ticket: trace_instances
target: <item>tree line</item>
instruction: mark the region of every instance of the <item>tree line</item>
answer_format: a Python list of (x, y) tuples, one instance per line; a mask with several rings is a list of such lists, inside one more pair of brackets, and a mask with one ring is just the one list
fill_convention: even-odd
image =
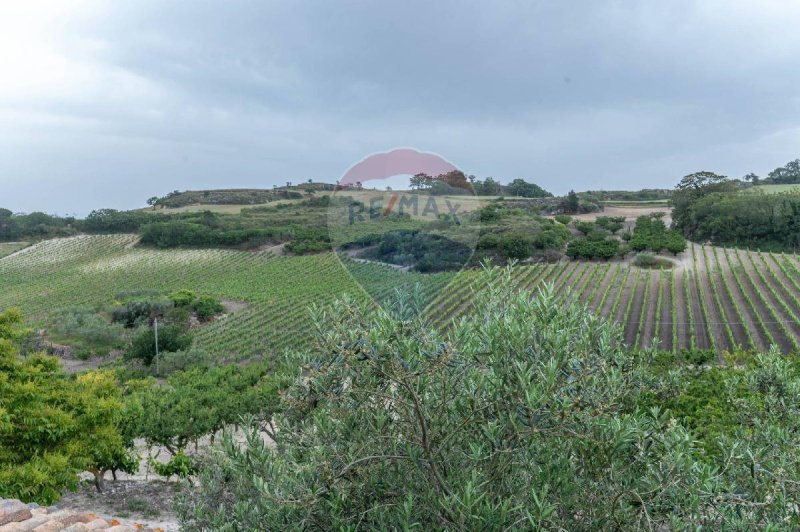
[(736, 182), (712, 172), (704, 171), (686, 175), (676, 187), (671, 200), (673, 208), (673, 226), (687, 238), (696, 241), (777, 251), (795, 251), (800, 249), (800, 194), (793, 192), (767, 194), (756, 191), (743, 192)]

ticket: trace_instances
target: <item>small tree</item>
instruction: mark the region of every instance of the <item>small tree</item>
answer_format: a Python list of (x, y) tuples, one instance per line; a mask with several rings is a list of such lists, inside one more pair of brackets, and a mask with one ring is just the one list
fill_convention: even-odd
[(573, 191), (575, 190), (570, 190), (568, 194), (562, 201), (561, 205), (562, 209), (565, 214), (577, 214), (580, 210), (580, 201), (578, 195)]
[(111, 372), (89, 372), (73, 378), (63, 373), (56, 359), (39, 354), (20, 359), (14, 341), (25, 335), (21, 314), (14, 309), (0, 313), (0, 495), (49, 505), (59, 499), (63, 490), (76, 488), (79, 473), (86, 470), (94, 473), (98, 490), (102, 487), (103, 472), (110, 469), (135, 470), (137, 462), (128, 443), (133, 444), (120, 433), (125, 410), (118, 381)]
[(523, 528), (597, 529), (675, 526), (681, 528), (700, 512), (717, 470), (696, 460), (693, 439), (683, 427), (657, 412), (625, 412), (624, 404), (635, 404), (642, 381), (639, 360), (623, 350), (620, 329), (545, 289), (542, 293), (517, 292), (510, 272), (489, 271), (470, 316), (454, 323), (449, 333), (443, 336), (419, 320), (396, 320), (381, 311), (346, 300), (315, 312), (316, 345), (306, 362), (307, 374), (287, 396), (286, 415), (278, 417), (275, 450), (254, 431), (243, 446), (226, 436), (224, 450), (201, 474), (198, 491), (181, 502), (182, 525), (190, 529), (217, 529), (234, 516), (242, 529), (281, 528), (302, 522), (323, 529), (470, 529), (497, 530)]

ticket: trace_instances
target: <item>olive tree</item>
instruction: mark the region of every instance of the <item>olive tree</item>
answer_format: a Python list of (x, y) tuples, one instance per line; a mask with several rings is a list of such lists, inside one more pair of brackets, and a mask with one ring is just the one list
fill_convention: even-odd
[(388, 313), (344, 299), (330, 307), (315, 309), (316, 345), (306, 359), (305, 374), (286, 396), (285, 414), (275, 418), (274, 442), (267, 442), (254, 431), (243, 446), (226, 437), (222, 449), (201, 473), (199, 489), (182, 501), (180, 510), (185, 527), (201, 529), (257, 529), (290, 525), (317, 528), (440, 528), (485, 529), (563, 527), (567, 529), (657, 525), (688, 518), (701, 511), (704, 491), (715, 491), (716, 469), (696, 459), (695, 443), (687, 430), (657, 410), (639, 411), (634, 406), (646, 380), (640, 361), (623, 350), (619, 327), (555, 296), (551, 290), (514, 292), (509, 271), (487, 270), (488, 284), (478, 295), (475, 310), (441, 335), (420, 319), (395, 320)]

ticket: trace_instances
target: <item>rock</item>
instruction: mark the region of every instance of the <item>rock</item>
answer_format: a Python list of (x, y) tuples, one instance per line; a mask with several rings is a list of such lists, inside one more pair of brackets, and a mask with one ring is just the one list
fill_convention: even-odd
[(7, 514), (15, 512), (26, 509), (28, 505), (26, 505), (20, 501), (12, 499), (7, 500), (0, 500), (0, 511), (3, 511), (4, 514)]
[(63, 522), (57, 520), (50, 520), (34, 528), (32, 532), (57, 532), (63, 530), (64, 526)]
[(71, 525), (65, 528), (64, 528), (62, 532), (85, 532), (90, 530), (85, 523), (80, 522)]
[(75, 524), (82, 524), (89, 523), (93, 518), (89, 514), (85, 513), (77, 513), (61, 519), (65, 526), (69, 526)]
[(7, 524), (19, 522), (27, 520), (31, 518), (32, 514), (30, 510), (23, 504), (23, 508), (15, 511), (6, 511), (5, 515), (0, 518), (0, 527)]
[(17, 522), (0, 528), (0, 531), (5, 532), (8, 530), (17, 531), (31, 531), (39, 526), (51, 520), (47, 514), (33, 515), (28, 511), (27, 517)]
[(91, 530), (105, 529), (109, 527), (109, 523), (103, 519), (99, 518), (93, 520), (86, 524), (87, 528)]

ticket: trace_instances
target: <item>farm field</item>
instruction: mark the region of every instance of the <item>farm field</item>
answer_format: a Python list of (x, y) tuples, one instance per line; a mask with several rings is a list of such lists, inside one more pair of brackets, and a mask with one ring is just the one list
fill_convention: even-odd
[(800, 191), (800, 185), (796, 184), (779, 184), (775, 185), (759, 185), (755, 186), (747, 190), (762, 192), (768, 194), (775, 194), (787, 192), (796, 192)]
[[(83, 236), (42, 242), (0, 260), (0, 309), (17, 304), (34, 321), (42, 321), (52, 309), (111, 301), (120, 291), (145, 289), (165, 291), (187, 288), (226, 300), (234, 310), (195, 332), (195, 344), (227, 360), (253, 358), (308, 344), (310, 327), (308, 306), (329, 301), (346, 293), (354, 297), (384, 299), (391, 296), (395, 288), (420, 283), (430, 303), (425, 311), (435, 326), (446, 327), (450, 321), (470, 311), (477, 271), (426, 275), (399, 271), (373, 263), (348, 263), (348, 269), (334, 253), (295, 257), (276, 256), (266, 253), (220, 250), (157, 250), (134, 247), (135, 237), (131, 235)], [(626, 344), (643, 348), (655, 340), (661, 349), (673, 351), (685, 348), (713, 349), (720, 353), (740, 347), (763, 349), (774, 343), (784, 352), (800, 350), (800, 260), (795, 256), (691, 245), (674, 270), (645, 270), (620, 262), (557, 262), (514, 267), (513, 278), (518, 287), (534, 288), (550, 282), (561, 294), (570, 289), (569, 297), (622, 324)]]
[(0, 242), (0, 258), (10, 255), (28, 246), (29, 244), (25, 242)]

